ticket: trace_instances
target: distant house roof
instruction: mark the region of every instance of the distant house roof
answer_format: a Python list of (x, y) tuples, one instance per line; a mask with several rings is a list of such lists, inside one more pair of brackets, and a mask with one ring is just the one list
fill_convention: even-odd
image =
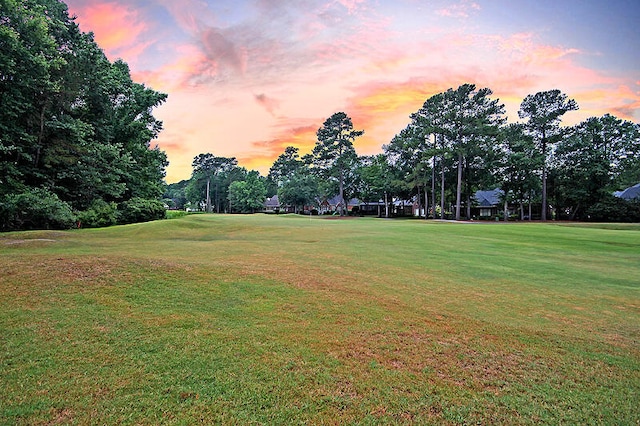
[(497, 206), (500, 202), (500, 198), (503, 194), (502, 190), (498, 188), (497, 189), (482, 191), (477, 191), (475, 194), (475, 198), (477, 202), (480, 207), (488, 207)]
[(265, 201), (264, 206), (268, 208), (269, 207), (275, 208), (280, 207), (279, 199), (277, 194), (269, 198)]
[(640, 183), (639, 183), (635, 185), (625, 189), (625, 190), (614, 193), (614, 195), (620, 198), (622, 198), (626, 200), (636, 199), (640, 199)]
[[(333, 206), (337, 206), (341, 204), (341, 199), (339, 195), (337, 195), (333, 197), (327, 200), (326, 200), (329, 205)], [(360, 204), (360, 201), (356, 198), (352, 198), (346, 203), (350, 206), (356, 206)]]

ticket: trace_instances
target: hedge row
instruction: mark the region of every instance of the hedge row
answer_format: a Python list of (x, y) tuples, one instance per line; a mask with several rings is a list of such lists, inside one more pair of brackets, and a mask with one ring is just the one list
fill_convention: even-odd
[(30, 230), (37, 229), (68, 229), (78, 227), (102, 227), (120, 224), (143, 222), (165, 218), (166, 212), (164, 205), (160, 201), (134, 198), (119, 204), (106, 202), (101, 200), (94, 202), (88, 210), (75, 213), (67, 203), (59, 199), (57, 195), (45, 189), (34, 188), (19, 194), (10, 194), (0, 200), (0, 231)]

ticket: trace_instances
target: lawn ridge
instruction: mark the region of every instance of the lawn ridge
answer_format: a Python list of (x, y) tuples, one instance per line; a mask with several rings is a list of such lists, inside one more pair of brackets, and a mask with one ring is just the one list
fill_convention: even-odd
[(636, 424), (640, 418), (640, 232), (633, 226), (530, 223), (476, 225), (414, 220), (399, 221), (370, 218), (335, 220), (287, 215), (195, 215), (169, 220), (109, 228), (66, 231), (40, 231), (0, 234), (0, 324), (3, 337), (0, 382), (4, 392), (0, 412), (0, 424), (104, 423), (151, 424), (219, 423), (400, 424), (424, 423), (457, 424), (483, 423), (500, 424), (575, 423)]

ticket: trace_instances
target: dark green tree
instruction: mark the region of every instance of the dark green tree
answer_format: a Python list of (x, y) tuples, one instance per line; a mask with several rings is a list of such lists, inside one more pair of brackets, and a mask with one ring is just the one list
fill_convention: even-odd
[[(457, 221), (461, 219), (461, 208), (464, 170), (471, 171), (471, 162), (481, 163), (483, 159), (487, 159), (498, 132), (499, 127), (504, 121), (504, 105), (495, 100), (489, 98), (492, 94), (491, 90), (487, 88), (476, 90), (476, 86), (472, 84), (464, 84), (455, 90), (450, 89), (444, 94), (446, 108), (444, 122), (437, 131), (443, 134), (452, 142), (452, 149), (457, 159), (456, 209), (455, 217)], [(472, 191), (471, 185), (468, 184), (467, 206), (469, 206), (469, 197)]]
[(276, 160), (269, 171), (268, 177), (276, 183), (277, 187), (281, 187), (283, 183), (289, 179), (302, 168), (306, 166), (299, 155), (299, 149), (292, 146), (288, 146), (283, 153)]
[(278, 199), (282, 205), (294, 206), (295, 212), (301, 212), (305, 206), (313, 205), (316, 201), (319, 195), (319, 191), (317, 178), (306, 169), (302, 167), (287, 178), (282, 184), (278, 190)]
[(229, 185), (228, 198), (231, 210), (243, 213), (253, 213), (262, 209), (266, 198), (266, 190), (264, 182), (257, 171), (250, 171), (244, 180), (234, 181)]
[(532, 216), (531, 205), (534, 194), (539, 190), (540, 184), (539, 177), (535, 173), (542, 167), (542, 156), (531, 136), (525, 133), (524, 124), (516, 123), (503, 127), (500, 134), (501, 150), (501, 158), (495, 170), (500, 182), (500, 186), (506, 197), (505, 201), (518, 203), (520, 212), (520, 220), (524, 219), (524, 204), (528, 203), (529, 209), (528, 216), (530, 221)]
[[(211, 184), (213, 179), (216, 210), (219, 214), (220, 210), (220, 199), (221, 183), (224, 178), (224, 174), (228, 172), (233, 168), (237, 166), (237, 161), (235, 157), (228, 158), (226, 157), (217, 157), (210, 153), (196, 155), (192, 163), (193, 170), (192, 179), (197, 186), (197, 181), (202, 181), (206, 182), (206, 187), (204, 195), (206, 212), (212, 212), (211, 191), (212, 191)], [(224, 188), (228, 188), (228, 183)]]
[(521, 104), (518, 114), (520, 118), (526, 120), (526, 129), (533, 137), (542, 155), (543, 160), (541, 173), (542, 175), (542, 209), (541, 218), (543, 221), (547, 220), (548, 203), (547, 200), (547, 163), (549, 155), (556, 143), (562, 139), (563, 131), (560, 127), (562, 116), (568, 112), (578, 109), (578, 104), (572, 99), (570, 99), (558, 89), (540, 92), (533, 95), (528, 95)]
[(353, 143), (356, 138), (362, 135), (365, 131), (354, 130), (352, 120), (343, 112), (338, 112), (329, 117), (317, 132), (317, 142), (312, 152), (313, 158), (313, 168), (323, 180), (331, 180), (337, 183), (339, 196), (341, 200), (341, 215), (345, 215), (346, 202), (345, 195), (345, 187), (355, 183), (355, 173), (357, 158)]

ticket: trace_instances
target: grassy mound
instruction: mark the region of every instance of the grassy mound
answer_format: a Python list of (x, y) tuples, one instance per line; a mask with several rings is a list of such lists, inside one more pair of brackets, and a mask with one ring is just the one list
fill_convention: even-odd
[(194, 215), (173, 220), (98, 229), (0, 234), (0, 325), (2, 348), (0, 363), (0, 424), (191, 424), (199, 422), (230, 424), (438, 423), (495, 424), (573, 423), (636, 424), (640, 416), (640, 232), (637, 226), (581, 227), (547, 224), (466, 224), (383, 220), (367, 218), (344, 221), (292, 216), (240, 216)]

